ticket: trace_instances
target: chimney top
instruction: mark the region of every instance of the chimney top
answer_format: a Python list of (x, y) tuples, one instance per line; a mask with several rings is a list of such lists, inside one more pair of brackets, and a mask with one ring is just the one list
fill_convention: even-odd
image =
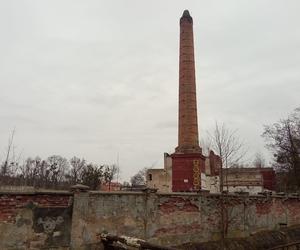
[(182, 17), (191, 17), (189, 11), (188, 10), (184, 10)]
[(193, 23), (193, 20), (191, 16), (190, 15), (190, 14), (188, 10), (184, 10), (184, 11), (181, 18), (180, 19), (180, 23), (181, 23), (183, 19), (189, 21), (187, 22)]

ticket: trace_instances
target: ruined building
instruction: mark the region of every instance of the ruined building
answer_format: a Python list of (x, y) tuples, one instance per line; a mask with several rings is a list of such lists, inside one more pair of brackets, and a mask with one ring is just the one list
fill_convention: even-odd
[(194, 50), (193, 27), (193, 20), (188, 10), (185, 10), (180, 20), (180, 38), (179, 61), (179, 105), (178, 128), (178, 145), (175, 149), (174, 153), (170, 155), (165, 153), (164, 156), (164, 169), (150, 169), (147, 173), (147, 187), (157, 188), (163, 192), (177, 192), (196, 191), (200, 189), (207, 189), (213, 191), (218, 191), (220, 158), (211, 151), (209, 156), (204, 156), (199, 145), (197, 110), (196, 87)]
[(268, 190), (275, 190), (275, 172), (273, 168), (229, 168), (227, 169), (223, 169), (223, 182), (224, 190), (228, 190), (230, 192), (248, 192), (252, 194), (256, 194)]

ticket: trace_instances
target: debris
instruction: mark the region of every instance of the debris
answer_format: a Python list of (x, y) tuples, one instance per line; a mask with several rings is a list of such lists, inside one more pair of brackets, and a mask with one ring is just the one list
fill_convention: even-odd
[[(101, 237), (100, 238), (105, 247), (104, 249), (130, 249), (134, 248), (139, 249), (160, 250), (175, 250), (174, 248), (166, 247), (161, 246), (153, 244), (141, 239), (132, 237), (124, 236), (118, 236), (105, 233), (101, 233), (103, 234), (97, 235)], [(116, 248), (112, 248), (114, 244), (116, 244)]]

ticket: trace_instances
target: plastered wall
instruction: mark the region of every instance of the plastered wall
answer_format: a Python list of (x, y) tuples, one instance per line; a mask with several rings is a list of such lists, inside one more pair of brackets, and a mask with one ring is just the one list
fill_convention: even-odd
[(92, 244), (97, 241), (97, 234), (104, 232), (109, 232), (113, 234), (132, 236), (149, 240), (151, 242), (164, 245), (177, 245), (185, 242), (217, 240), (221, 235), (221, 212), (223, 208), (225, 218), (224, 229), (229, 237), (242, 237), (261, 230), (274, 229), (279, 229), (280, 225), (291, 225), (300, 224), (300, 202), (298, 198), (292, 197), (280, 197), (229, 195), (222, 198), (217, 194), (173, 193), (164, 194), (160, 193), (120, 193), (87, 192), (75, 194), (72, 229), (72, 240), (71, 244), (75, 249), (79, 249), (86, 244)]

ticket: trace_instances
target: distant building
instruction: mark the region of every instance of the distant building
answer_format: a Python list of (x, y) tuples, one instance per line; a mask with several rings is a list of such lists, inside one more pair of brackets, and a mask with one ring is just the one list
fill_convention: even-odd
[(203, 174), (202, 172), (201, 179), (201, 188), (205, 190), (208, 190), (213, 193), (219, 192), (220, 188), (220, 179), (219, 177), (221, 165), (221, 160), (219, 156), (217, 155), (211, 150), (208, 155), (205, 159), (205, 170)]
[(228, 168), (223, 170), (223, 189), (232, 192), (241, 192), (239, 191), (248, 192), (254, 194), (259, 192), (275, 190), (275, 171), (271, 168)]
[(149, 188), (153, 188), (158, 189), (159, 192), (172, 192), (172, 159), (169, 154), (165, 153), (164, 154), (164, 168), (162, 169), (148, 169), (146, 173), (146, 186)]
[[(146, 175), (146, 186), (149, 188), (153, 188), (158, 189), (159, 192), (172, 192), (172, 156), (167, 153), (164, 153), (164, 169), (148, 169)], [(209, 190), (211, 192), (219, 192), (219, 188), (220, 184), (219, 179), (219, 172), (221, 164), (220, 157), (216, 155), (211, 150), (208, 157), (203, 156), (204, 158), (204, 166), (199, 176), (200, 181), (201, 181), (199, 189), (205, 190)], [(190, 191), (196, 191), (190, 188), (189, 179), (184, 179), (183, 182), (183, 189), (179, 191), (187, 192)]]
[(121, 183), (116, 182), (113, 182), (109, 183), (105, 183), (101, 184), (101, 186), (100, 190), (103, 191), (117, 191), (121, 190), (121, 185), (122, 187)]

